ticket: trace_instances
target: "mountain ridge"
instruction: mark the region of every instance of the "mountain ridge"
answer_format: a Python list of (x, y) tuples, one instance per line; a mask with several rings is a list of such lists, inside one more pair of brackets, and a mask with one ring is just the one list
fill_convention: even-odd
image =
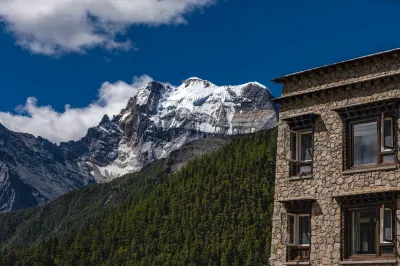
[(139, 90), (137, 94), (129, 99), (125, 108), (118, 114), (111, 118), (104, 115), (98, 126), (89, 128), (86, 135), (78, 141), (61, 142), (58, 146), (41, 137), (36, 138), (30, 134), (13, 132), (7, 129), (0, 122), (0, 153), (4, 159), (0, 159), (0, 211), (4, 211), (24, 208), (48, 202), (73, 189), (87, 184), (108, 182), (122, 175), (138, 171), (152, 161), (167, 157), (171, 152), (196, 139), (228, 135), (245, 134), (274, 127), (277, 120), (277, 111), (271, 100), (273, 96), (266, 87), (256, 82), (251, 82), (235, 86), (218, 86), (208, 81), (193, 77), (186, 80), (178, 87), (163, 83), (152, 81)]

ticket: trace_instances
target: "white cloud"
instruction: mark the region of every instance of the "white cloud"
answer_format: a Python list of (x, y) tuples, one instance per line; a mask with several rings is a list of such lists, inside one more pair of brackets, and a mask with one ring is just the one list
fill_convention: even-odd
[(7, 25), (7, 29), (15, 35), (18, 44), (33, 53), (51, 55), (72, 52), (83, 53), (86, 49), (98, 46), (108, 49), (122, 49), (126, 50), (132, 47), (131, 41), (127, 39), (123, 41), (115, 40), (119, 35), (123, 37), (128, 27), (135, 24), (157, 25), (168, 24), (177, 24), (185, 22), (184, 14), (211, 4), (216, 0), (0, 0), (0, 21), (3, 20)]
[(129, 98), (135, 96), (138, 90), (153, 80), (150, 76), (145, 75), (140, 77), (134, 77), (132, 85), (121, 81), (114, 83), (104, 82), (99, 90), (98, 99), (94, 102), (86, 107), (82, 108), (73, 108), (68, 105), (65, 106), (64, 112), (57, 112), (50, 106), (39, 106), (36, 97), (29, 97), (24, 105), (16, 108), (18, 114), (14, 114), (6, 112), (0, 112), (0, 122), (6, 127), (13, 131), (30, 133), (36, 136), (41, 136), (55, 143), (72, 140), (78, 140), (86, 134), (88, 128), (98, 125), (102, 117), (106, 114), (111, 117), (120, 113), (121, 109), (125, 108)]

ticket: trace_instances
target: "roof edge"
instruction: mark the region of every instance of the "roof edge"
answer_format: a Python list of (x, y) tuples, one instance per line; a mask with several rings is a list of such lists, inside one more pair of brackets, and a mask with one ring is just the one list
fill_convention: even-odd
[(304, 91), (299, 93), (295, 93), (287, 95), (283, 95), (283, 96), (272, 99), (273, 103), (280, 104), (281, 101), (284, 100), (292, 98), (299, 97), (316, 93), (320, 93), (326, 91), (334, 89), (343, 88), (350, 86), (357, 86), (358, 84), (362, 84), (370, 82), (373, 82), (387, 78), (396, 78), (400, 77), (400, 71), (399, 73), (387, 74), (374, 77), (343, 84), (331, 86), (325, 88), (306, 91)]
[(334, 66), (338, 66), (343, 64), (350, 63), (358, 61), (365, 59), (369, 59), (374, 57), (387, 55), (390, 54), (396, 54), (396, 57), (400, 52), (400, 48), (397, 48), (393, 49), (387, 50), (367, 55), (353, 58), (346, 60), (317, 67), (304, 70), (285, 75), (271, 80), (271, 82), (278, 83), (282, 83), (289, 78), (300, 76), (304, 74), (315, 72), (317, 70), (322, 70), (327, 69)]

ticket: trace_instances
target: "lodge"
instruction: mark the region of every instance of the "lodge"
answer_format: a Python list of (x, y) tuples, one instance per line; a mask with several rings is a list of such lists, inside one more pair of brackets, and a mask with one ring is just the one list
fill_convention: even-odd
[(400, 79), (400, 49), (394, 49), (284, 76), (273, 80), (283, 85), (281, 97), (274, 99), (280, 107), (278, 134), (276, 175), (271, 256), (270, 262), (272, 266), (290, 265), (399, 265), (400, 209), (399, 131)]

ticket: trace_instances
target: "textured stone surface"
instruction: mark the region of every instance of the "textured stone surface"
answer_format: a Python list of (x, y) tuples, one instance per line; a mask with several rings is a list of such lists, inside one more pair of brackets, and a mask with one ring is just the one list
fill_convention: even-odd
[(371, 59), (370, 61), (364, 62), (352, 63), (345, 66), (347, 67), (341, 66), (334, 67), (330, 70), (322, 75), (318, 74), (310, 74), (310, 77), (304, 78), (297, 78), (294, 80), (287, 80), (283, 89), (283, 94), (286, 96), (311, 91), (334, 87), (379, 77), (383, 75), (394, 74), (400, 73), (400, 62), (398, 58), (391, 57), (384, 60), (376, 61)]
[[(400, 187), (400, 173), (398, 169), (390, 171), (379, 171), (345, 175), (342, 172), (342, 161), (343, 141), (342, 137), (343, 123), (338, 114), (332, 109), (354, 104), (359, 104), (381, 99), (400, 97), (400, 83), (397, 79), (387, 83), (365, 84), (347, 91), (347, 93), (329, 92), (322, 95), (303, 98), (299, 97), (290, 102), (281, 105), (277, 154), (275, 200), (293, 197), (312, 196), (317, 200), (313, 205), (311, 217), (311, 243), (310, 265), (340, 265), (340, 208), (336, 200), (332, 196), (348, 191), (377, 186)], [(320, 116), (317, 120), (314, 138), (313, 173), (313, 179), (295, 180), (289, 180), (289, 163), (285, 159), (284, 130), (289, 128), (284, 118), (312, 111)], [(385, 60), (355, 65), (348, 69), (296, 81), (286, 82), (283, 92), (283, 96), (322, 88), (366, 79), (384, 74), (400, 72), (400, 60), (396, 58), (389, 58)], [(284, 208), (283, 204), (275, 201), (274, 209), (271, 264), (275, 266), (283, 265), (286, 260), (286, 246), (281, 243), (281, 212)], [(400, 226), (397, 220), (397, 250), (400, 250)], [(399, 209), (396, 216), (400, 217)], [(400, 201), (397, 208), (400, 209)]]

